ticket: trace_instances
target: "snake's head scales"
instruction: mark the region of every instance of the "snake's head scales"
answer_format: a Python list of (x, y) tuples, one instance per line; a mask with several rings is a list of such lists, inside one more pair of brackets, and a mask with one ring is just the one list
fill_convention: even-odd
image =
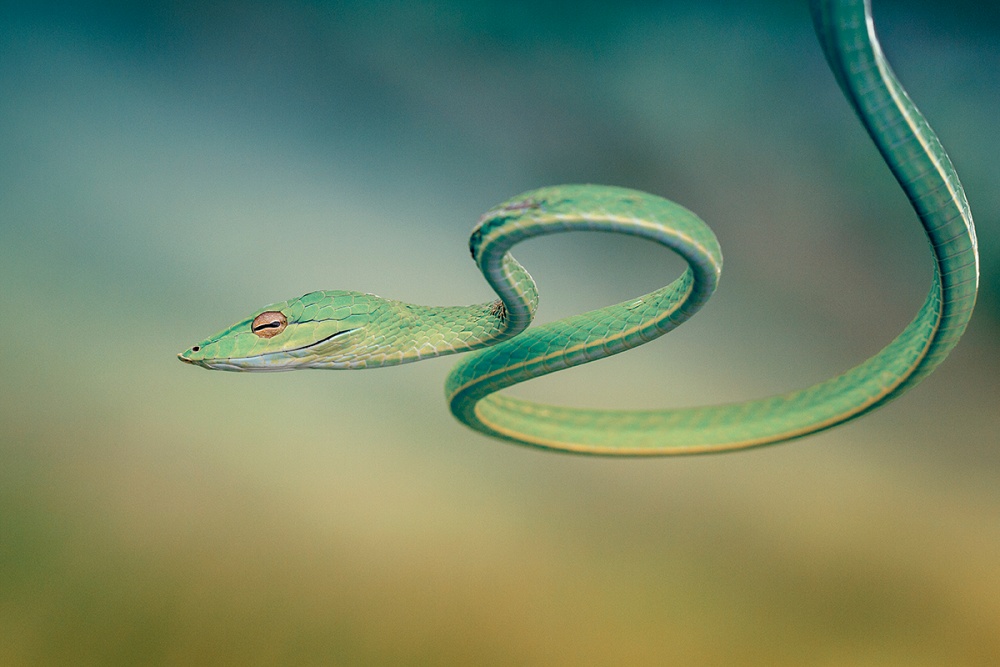
[(301, 368), (356, 368), (357, 346), (364, 345), (366, 326), (385, 300), (374, 295), (355, 292), (330, 290), (313, 292), (298, 298), (269, 305), (237, 323), (189, 348), (177, 356), (181, 361), (210, 369), (236, 371), (277, 371)]

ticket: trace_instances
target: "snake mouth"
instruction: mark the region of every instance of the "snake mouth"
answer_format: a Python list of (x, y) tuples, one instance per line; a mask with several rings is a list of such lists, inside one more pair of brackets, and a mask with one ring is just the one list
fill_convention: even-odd
[(294, 363), (303, 359), (303, 353), (326, 344), (333, 340), (358, 331), (360, 327), (339, 331), (307, 344), (292, 348), (273, 350), (250, 356), (194, 358), (188, 355), (198, 352), (198, 346), (177, 355), (178, 359), (184, 363), (209, 369), (224, 370), (291, 370), (298, 364)]
[(334, 339), (354, 332), (359, 330), (359, 328), (353, 328), (340, 331), (332, 334), (316, 341), (300, 347), (264, 353), (255, 357), (248, 358), (255, 358), (264, 357), (277, 354), (297, 352), (314, 348)]

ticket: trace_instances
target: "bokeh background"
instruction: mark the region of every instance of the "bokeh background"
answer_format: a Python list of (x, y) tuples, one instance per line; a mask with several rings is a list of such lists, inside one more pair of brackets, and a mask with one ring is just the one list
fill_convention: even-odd
[[(492, 298), (466, 253), (467, 234), (481, 212), (522, 190), (565, 182), (598, 182), (652, 190), (696, 210), (718, 233), (728, 262), (719, 293), (699, 316), (667, 338), (620, 357), (530, 383), (518, 393), (557, 403), (652, 407), (738, 400), (800, 387), (846, 369), (888, 343), (916, 312), (930, 280), (929, 260), (916, 220), (825, 70), (804, 2), (524, 2), (458, 0), (250, 3), (142, 2), (0, 4), (0, 610), (0, 663), (7, 665), (381, 664), (1000, 665), (1000, 123), (1000, 12), (990, 2), (879, 2), (876, 10), (884, 45), (898, 73), (943, 138), (963, 178), (979, 226), (983, 276), (981, 304), (962, 343), (937, 373), (902, 399), (856, 423), (791, 444), (731, 455), (659, 460), (603, 460), (545, 453), (482, 438), (452, 420), (441, 395), (449, 358), (377, 372), (234, 375), (184, 367), (175, 354), (264, 304), (318, 289), (355, 289), (426, 304), (473, 303)], [(541, 284), (543, 321), (635, 296), (677, 276), (680, 262), (640, 242), (586, 235), (539, 240), (516, 252)]]

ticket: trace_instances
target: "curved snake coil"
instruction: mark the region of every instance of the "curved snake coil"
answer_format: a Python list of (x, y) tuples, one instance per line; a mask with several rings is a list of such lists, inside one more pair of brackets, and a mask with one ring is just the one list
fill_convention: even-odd
[[(736, 404), (684, 409), (630, 411), (578, 409), (538, 404), (496, 393), (516, 383), (628, 350), (669, 332), (699, 309), (716, 288), (722, 265), (721, 251), (712, 231), (692, 212), (657, 196), (621, 188), (587, 185), (548, 187), (520, 195), (484, 214), (470, 239), (470, 252), (499, 300), (469, 307), (419, 307), (358, 292), (322, 291), (269, 306), (179, 355), (180, 360), (212, 369), (263, 371), (305, 368), (367, 368), (405, 363), (442, 355), (479, 350), (463, 359), (446, 379), (446, 398), (457, 419), (485, 434), (533, 446), (601, 455), (664, 455), (734, 450), (797, 438), (851, 420), (893, 400), (930, 373), (954, 347), (969, 321), (976, 297), (979, 271), (976, 238), (968, 203), (951, 162), (937, 138), (889, 68), (876, 38), (867, 0), (813, 0), (811, 7), (817, 34), (836, 79), (916, 211), (930, 243), (934, 270), (929, 296), (914, 320), (885, 349), (846, 373), (803, 390)], [(528, 329), (539, 298), (533, 280), (507, 251), (518, 242), (537, 236), (580, 230), (606, 231), (646, 238), (675, 251), (689, 263), (686, 272), (672, 284), (637, 299)]]

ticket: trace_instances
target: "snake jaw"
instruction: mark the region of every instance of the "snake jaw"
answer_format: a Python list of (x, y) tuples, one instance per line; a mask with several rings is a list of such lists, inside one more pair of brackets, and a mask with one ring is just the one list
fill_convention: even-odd
[(179, 360), (185, 363), (193, 365), (197, 365), (197, 363), (193, 360), (188, 357), (189, 351), (187, 352), (183, 352), (178, 354), (177, 356)]
[(247, 372), (272, 371), (284, 371), (312, 367), (330, 368), (347, 366), (330, 365), (327, 360), (338, 356), (337, 352), (348, 348), (346, 337), (361, 330), (361, 326), (337, 331), (308, 344), (297, 347), (262, 351), (261, 353), (244, 356), (216, 356), (200, 358), (194, 356), (198, 351), (193, 348), (177, 356), (183, 362), (212, 370), (240, 371)]

